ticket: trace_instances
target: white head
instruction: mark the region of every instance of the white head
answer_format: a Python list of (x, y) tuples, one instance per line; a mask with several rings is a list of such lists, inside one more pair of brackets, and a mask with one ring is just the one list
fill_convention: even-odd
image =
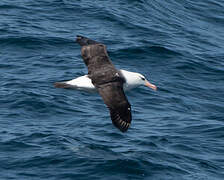
[(129, 90), (130, 89), (132, 89), (141, 85), (144, 85), (148, 87), (154, 89), (152, 90), (157, 90), (157, 87), (149, 82), (142, 74), (128, 71), (124, 70), (121, 70), (121, 72), (123, 75), (126, 81), (126, 83), (124, 85), (125, 88)]

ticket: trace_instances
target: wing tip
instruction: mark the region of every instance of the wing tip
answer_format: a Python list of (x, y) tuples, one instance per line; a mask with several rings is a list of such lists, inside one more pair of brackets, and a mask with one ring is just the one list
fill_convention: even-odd
[(129, 129), (130, 125), (131, 124), (122, 120), (118, 120), (120, 121), (115, 121), (113, 122), (114, 126), (120, 130), (120, 131), (124, 133), (125, 132)]
[(83, 36), (79, 35), (77, 35), (76, 38), (76, 42), (81, 46), (86, 46), (94, 44), (101, 44), (99, 42), (95, 41)]

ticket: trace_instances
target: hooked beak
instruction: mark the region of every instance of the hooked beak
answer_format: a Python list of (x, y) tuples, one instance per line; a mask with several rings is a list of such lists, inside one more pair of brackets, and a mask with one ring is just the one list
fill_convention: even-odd
[(153, 84), (152, 84), (148, 81), (146, 79), (145, 83), (145, 87), (146, 86), (156, 91), (157, 89), (157, 87)]

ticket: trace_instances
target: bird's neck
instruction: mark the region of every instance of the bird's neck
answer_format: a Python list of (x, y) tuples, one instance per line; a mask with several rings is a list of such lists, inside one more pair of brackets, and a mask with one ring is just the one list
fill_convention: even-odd
[(138, 79), (136, 73), (124, 70), (121, 69), (120, 71), (125, 80), (124, 86), (124, 90), (127, 91), (135, 88), (141, 85), (140, 83), (139, 85)]

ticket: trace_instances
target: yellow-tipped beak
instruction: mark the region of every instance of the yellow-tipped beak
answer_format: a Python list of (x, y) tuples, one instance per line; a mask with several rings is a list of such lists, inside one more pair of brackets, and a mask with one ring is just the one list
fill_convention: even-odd
[(148, 81), (146, 79), (145, 83), (145, 87), (146, 86), (156, 91), (157, 89), (157, 87), (153, 84), (152, 84)]

